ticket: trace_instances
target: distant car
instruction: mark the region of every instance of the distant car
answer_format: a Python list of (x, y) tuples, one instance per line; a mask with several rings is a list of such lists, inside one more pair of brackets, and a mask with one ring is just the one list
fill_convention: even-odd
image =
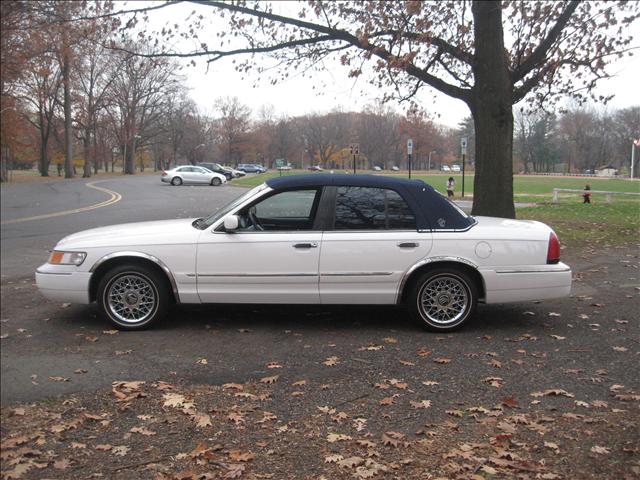
[(395, 165), (391, 167), (391, 170), (394, 171), (400, 171), (400, 168), (397, 166)]
[(227, 173), (231, 174), (232, 178), (236, 178), (245, 176), (246, 174), (244, 171), (238, 170), (226, 165), (222, 165), (221, 168)]
[(162, 172), (161, 181), (165, 183), (169, 183), (174, 186), (177, 186), (185, 184), (208, 184), (214, 186), (218, 186), (226, 182), (227, 180), (225, 176), (200, 166), (179, 166), (173, 169)]
[(451, 168), (447, 165), (442, 165), (441, 167), (441, 171), (446, 172), (450, 172), (451, 170)]
[(315, 166), (310, 166), (309, 169), (311, 171), (323, 171), (323, 168), (321, 166), (317, 165)]
[[(567, 297), (571, 291), (571, 267), (560, 262), (560, 244), (554, 231), (542, 222), (478, 216), (472, 218), (424, 182), (377, 175), (320, 174), (273, 177), (205, 218), (144, 222), (102, 227), (66, 236), (55, 247), (47, 262), (36, 270), (36, 283), (41, 293), (52, 301), (86, 304), (96, 301), (101, 314), (119, 328), (133, 330), (147, 327), (162, 318), (173, 304), (283, 303), (329, 305), (361, 304), (365, 305), (404, 304), (415, 321), (432, 330), (446, 332), (464, 325), (472, 316), (478, 302), (491, 304)], [(512, 333), (527, 329), (529, 321), (516, 324), (495, 321), (490, 330)], [(389, 327), (396, 327), (398, 318), (389, 319)], [(485, 319), (478, 331), (488, 330)]]
[(455, 164), (451, 166), (451, 171), (456, 172), (460, 172), (461, 170), (460, 165)]
[(246, 173), (264, 173), (268, 170), (267, 169), (261, 165), (255, 164), (239, 164), (237, 168), (237, 169)]
[(220, 164), (216, 163), (203, 162), (198, 165), (209, 170), (213, 172), (221, 174), (225, 176), (227, 180), (231, 180), (233, 178), (233, 174), (232, 173), (225, 170)]
[(372, 169), (375, 171), (382, 171), (382, 168), (381, 167), (376, 165), (376, 167), (375, 165)]

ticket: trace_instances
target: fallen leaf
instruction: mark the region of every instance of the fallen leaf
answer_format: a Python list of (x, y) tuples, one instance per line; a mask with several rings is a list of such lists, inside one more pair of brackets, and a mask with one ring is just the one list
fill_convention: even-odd
[(552, 442), (546, 442), (545, 440), (544, 444), (544, 448), (545, 447), (552, 450), (556, 453), (560, 452), (559, 451), (559, 447), (556, 443)]
[(403, 360), (399, 360), (399, 361), (402, 365), (409, 366), (413, 366), (416, 364), (414, 363), (409, 361)]
[(621, 352), (626, 352), (628, 349), (625, 347), (619, 346), (616, 346), (612, 347), (614, 351)]
[(255, 458), (255, 454), (251, 452), (243, 452), (240, 450), (232, 450), (228, 452), (228, 455), (231, 460), (235, 462), (247, 462), (252, 460)]
[(452, 359), (439, 357), (440, 358), (434, 358), (433, 361), (434, 363), (441, 364), (447, 364), (451, 362), (451, 360)]
[(130, 451), (130, 447), (122, 445), (121, 446), (117, 446), (112, 449), (112, 453), (116, 456), (124, 456)]
[(271, 384), (275, 383), (278, 380), (279, 376), (280, 375), (273, 375), (275, 376), (264, 377), (260, 379), (260, 383)]
[(70, 460), (66, 459), (62, 459), (56, 460), (53, 465), (54, 468), (60, 470), (65, 470), (70, 466), (72, 462)]
[(516, 399), (512, 396), (506, 396), (501, 400), (502, 405), (506, 406), (510, 408), (516, 408), (518, 407), (518, 403)]
[(574, 396), (574, 395), (562, 389), (549, 389), (542, 392), (536, 392), (529, 394), (534, 397), (551, 396), (565, 396), (571, 398), (575, 397)]
[(551, 338), (558, 340), (565, 340), (566, 338), (567, 337), (556, 335), (550, 335)]
[(99, 340), (97, 336), (85, 336), (85, 340), (86, 340), (93, 343), (97, 342)]
[(99, 444), (95, 446), (95, 449), (101, 451), (109, 451), (113, 449), (112, 445), (108, 444)]
[(241, 477), (244, 472), (246, 467), (242, 464), (229, 464), (226, 472), (222, 478), (225, 479), (235, 479)]
[(337, 463), (340, 467), (347, 468), (354, 468), (363, 464), (364, 464), (364, 459), (360, 457), (356, 456), (352, 456), (339, 461)]
[(52, 381), (59, 382), (69, 382), (70, 380), (70, 379), (66, 377), (56, 376), (51, 376), (48, 378)]
[(460, 410), (453, 409), (451, 410), (445, 410), (445, 413), (455, 417), (462, 417), (464, 413)]
[(156, 432), (150, 430), (144, 427), (134, 427), (129, 430), (132, 433), (138, 433), (145, 436), (151, 436), (156, 435)]
[(415, 409), (426, 409), (431, 407), (432, 403), (430, 400), (422, 400), (420, 401), (411, 401), (409, 402), (411, 406)]
[(333, 356), (331, 357), (329, 357), (323, 362), (322, 363), (327, 366), (334, 366), (338, 364), (339, 362), (339, 357)]
[(435, 381), (427, 380), (422, 382), (423, 385), (430, 386), (439, 385), (439, 382)]
[(116, 330), (103, 330), (102, 333), (108, 335), (113, 335), (118, 333), (120, 331)]
[(206, 358), (202, 358), (194, 362), (197, 364), (206, 365), (208, 364), (208, 360)]
[(193, 419), (196, 425), (196, 427), (201, 428), (212, 426), (211, 417), (207, 414), (197, 414), (195, 415), (194, 415)]
[(271, 369), (276, 369), (283, 368), (281, 367), (283, 366), (276, 362), (269, 362), (266, 366), (266, 368)]
[(74, 371), (75, 374), (83, 374), (88, 372), (88, 370), (86, 369), (79, 368)]
[(602, 446), (595, 445), (589, 450), (594, 453), (603, 455), (606, 454), (610, 454), (611, 450), (607, 448)]
[(240, 391), (244, 390), (244, 386), (242, 384), (234, 383), (227, 383), (223, 384), (223, 389), (228, 390), (235, 390)]
[(334, 454), (326, 457), (325, 456), (324, 462), (327, 463), (335, 463), (343, 459), (344, 458), (342, 455), (338, 454)]
[(338, 441), (342, 441), (351, 440), (351, 437), (345, 434), (329, 433), (327, 436), (327, 442), (332, 443), (334, 443)]

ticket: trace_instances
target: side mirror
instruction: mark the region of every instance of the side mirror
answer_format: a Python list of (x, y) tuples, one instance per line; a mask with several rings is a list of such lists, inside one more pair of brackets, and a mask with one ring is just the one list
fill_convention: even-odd
[(225, 231), (230, 232), (237, 230), (239, 226), (239, 217), (236, 215), (228, 215), (228, 216), (224, 218), (224, 225)]

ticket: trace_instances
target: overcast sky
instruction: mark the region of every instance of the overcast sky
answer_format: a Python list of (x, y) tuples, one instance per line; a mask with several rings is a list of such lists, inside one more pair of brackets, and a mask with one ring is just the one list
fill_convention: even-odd
[[(233, 67), (232, 58), (225, 58), (207, 65), (205, 59), (196, 59), (197, 66), (186, 68), (185, 73), (191, 96), (204, 113), (213, 113), (217, 97), (237, 96), (256, 113), (262, 105), (272, 105), (277, 115), (296, 116), (315, 112), (322, 113), (337, 109), (357, 112), (381, 97), (381, 93), (367, 83), (363, 77), (357, 80), (347, 78), (346, 69), (329, 63), (325, 72), (314, 73), (313, 78), (294, 75), (273, 86), (267, 81), (260, 81), (256, 89), (252, 78), (243, 78)], [(628, 57), (613, 64), (611, 70), (617, 76), (601, 83), (598, 89), (599, 94), (615, 94), (615, 98), (608, 104), (609, 108), (623, 108), (640, 103), (640, 58), (637, 53), (634, 57)], [(419, 103), (435, 121), (454, 127), (470, 112), (462, 101), (453, 99), (428, 88), (424, 88), (418, 95)], [(167, 23), (180, 23), (194, 10), (200, 10), (206, 17), (214, 17), (210, 9), (187, 3), (182, 3), (150, 13), (151, 28), (161, 28)], [(640, 22), (634, 22), (634, 45), (638, 47), (640, 39)], [(289, 11), (280, 13), (290, 13), (292, 3), (279, 2), (277, 8)], [(225, 27), (219, 20), (211, 20), (211, 31)], [(396, 104), (390, 104), (400, 112), (405, 108)], [(209, 35), (210, 45), (214, 44), (215, 35)]]

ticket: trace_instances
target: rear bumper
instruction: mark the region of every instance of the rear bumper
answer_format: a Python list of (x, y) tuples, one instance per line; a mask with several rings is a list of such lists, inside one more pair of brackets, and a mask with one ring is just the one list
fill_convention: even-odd
[(545, 265), (506, 267), (489, 270), (480, 270), (485, 283), (485, 303), (503, 303), (560, 298), (569, 296), (571, 291), (572, 273), (569, 266), (561, 262), (553, 265)]
[(71, 303), (86, 304), (90, 303), (89, 298), (89, 285), (91, 276), (91, 272), (85, 272), (71, 271), (73, 267), (57, 266), (48, 264), (44, 264), (37, 269), (35, 274), (37, 286), (43, 296), (50, 300)]

